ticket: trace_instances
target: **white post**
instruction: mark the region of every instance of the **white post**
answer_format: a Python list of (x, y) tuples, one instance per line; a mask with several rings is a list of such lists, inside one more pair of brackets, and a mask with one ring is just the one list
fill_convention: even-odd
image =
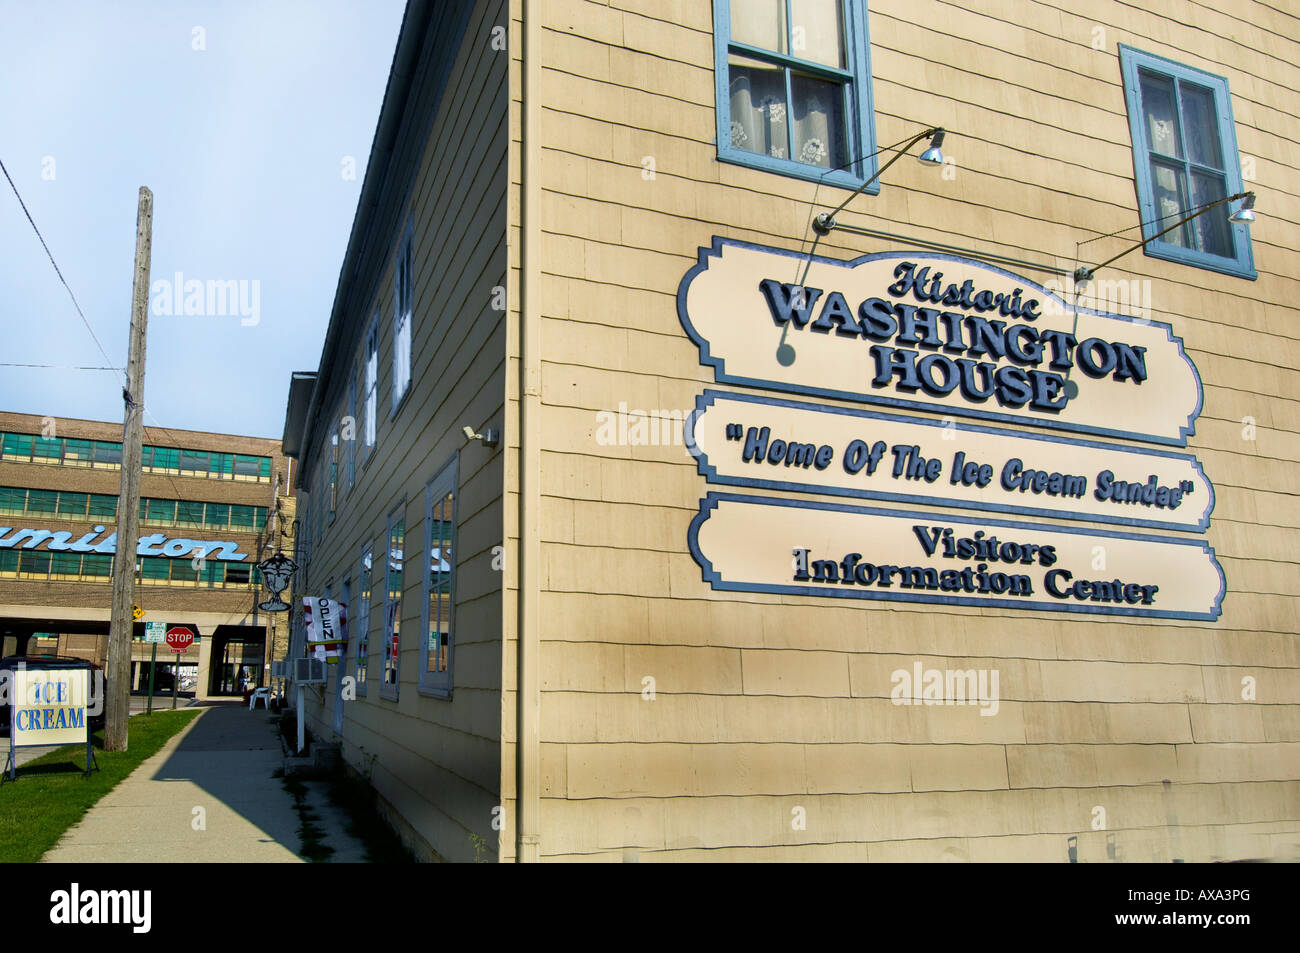
[(297, 687), (297, 752), (301, 753), (305, 743), (303, 714), (304, 704), (304, 692), (301, 681)]

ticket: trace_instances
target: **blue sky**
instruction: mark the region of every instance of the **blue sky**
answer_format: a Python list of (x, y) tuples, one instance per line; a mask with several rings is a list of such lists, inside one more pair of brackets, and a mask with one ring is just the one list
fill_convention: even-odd
[[(0, 0), (0, 77), (0, 156), (113, 365), (126, 366), (138, 188), (148, 185), (155, 200), (145, 399), (145, 425), (280, 437), (290, 371), (316, 369), (404, 8), (404, 0), (229, 0), (225, 2)], [(7, 183), (0, 177), (0, 364), (31, 363), (100, 367), (106, 363), (55, 273)], [(122, 420), (121, 376), (112, 372), (0, 366), (0, 409), (48, 416)], [(191, 314), (167, 314), (158, 281), (173, 283), (178, 272), (205, 290), (191, 299)], [(244, 291), (242, 311), (206, 294), (209, 281)]]

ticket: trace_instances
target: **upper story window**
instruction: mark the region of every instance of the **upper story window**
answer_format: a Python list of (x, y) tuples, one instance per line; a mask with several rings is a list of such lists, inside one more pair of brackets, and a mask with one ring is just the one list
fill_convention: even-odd
[(394, 279), (394, 299), (392, 401), (391, 414), (395, 414), (408, 389), (411, 378), (412, 273), (412, 257), (413, 235), (409, 220), (397, 256)]
[[(1144, 238), (1150, 239), (1203, 206), (1244, 190), (1226, 79), (1121, 45), (1120, 56), (1134, 151), (1135, 176)], [(1248, 228), (1228, 221), (1236, 206), (1231, 203), (1209, 211), (1146, 245), (1147, 255), (1245, 277), (1256, 278)]]
[[(871, 102), (866, 0), (714, 0), (719, 159), (854, 188), (875, 172), (873, 115)], [(879, 192), (875, 183), (867, 191)]]
[(364, 373), (364, 446), (363, 462), (368, 459), (376, 443), (376, 419), (379, 327), (378, 322), (378, 311), (372, 317), (366, 338)]
[(328, 504), (329, 522), (333, 521), (337, 508), (337, 494), (339, 451), (339, 435), (337, 425), (331, 430), (330, 439), (330, 456), (328, 464)]
[(349, 400), (348, 419), (343, 436), (346, 441), (346, 489), (350, 492), (354, 484), (355, 478), (355, 458), (357, 423), (358, 398), (361, 385), (361, 369), (355, 367), (349, 386)]
[[(271, 457), (142, 445), (142, 472), (254, 482), (270, 483), (272, 474)], [(62, 438), (7, 432), (0, 436), (0, 459), (9, 462), (30, 463), (88, 468), (121, 469), (122, 446), (117, 442)]]

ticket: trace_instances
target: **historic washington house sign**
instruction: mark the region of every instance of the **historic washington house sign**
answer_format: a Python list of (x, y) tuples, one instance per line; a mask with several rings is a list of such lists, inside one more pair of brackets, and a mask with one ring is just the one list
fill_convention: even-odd
[[(800, 495), (779, 497), (709, 492), (690, 528), (688, 542), (708, 584), (717, 589), (1106, 613), (1217, 620), (1225, 587), (1223, 572), (1204, 538), (1131, 532), (1130, 527), (1199, 534), (1207, 528), (1215, 496), (1198, 460), (1182, 451), (1203, 403), (1200, 377), (1169, 324), (1075, 307), (1034, 282), (982, 262), (940, 254), (888, 252), (842, 261), (717, 238), (680, 282), (679, 319), (717, 382), (767, 390), (769, 394), (705, 390), (687, 427), (687, 444), (708, 482)], [(941, 508), (915, 511), (806, 500), (802, 493)], [(1038, 518), (1110, 525), (1105, 529), (1050, 524)], [(996, 519), (958, 510), (1009, 514)]]

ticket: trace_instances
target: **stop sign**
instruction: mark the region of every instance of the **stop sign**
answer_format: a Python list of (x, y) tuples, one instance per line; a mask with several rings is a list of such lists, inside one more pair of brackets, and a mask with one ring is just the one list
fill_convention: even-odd
[(165, 637), (165, 641), (173, 652), (182, 653), (193, 643), (195, 636), (194, 632), (187, 626), (176, 625), (168, 628)]

